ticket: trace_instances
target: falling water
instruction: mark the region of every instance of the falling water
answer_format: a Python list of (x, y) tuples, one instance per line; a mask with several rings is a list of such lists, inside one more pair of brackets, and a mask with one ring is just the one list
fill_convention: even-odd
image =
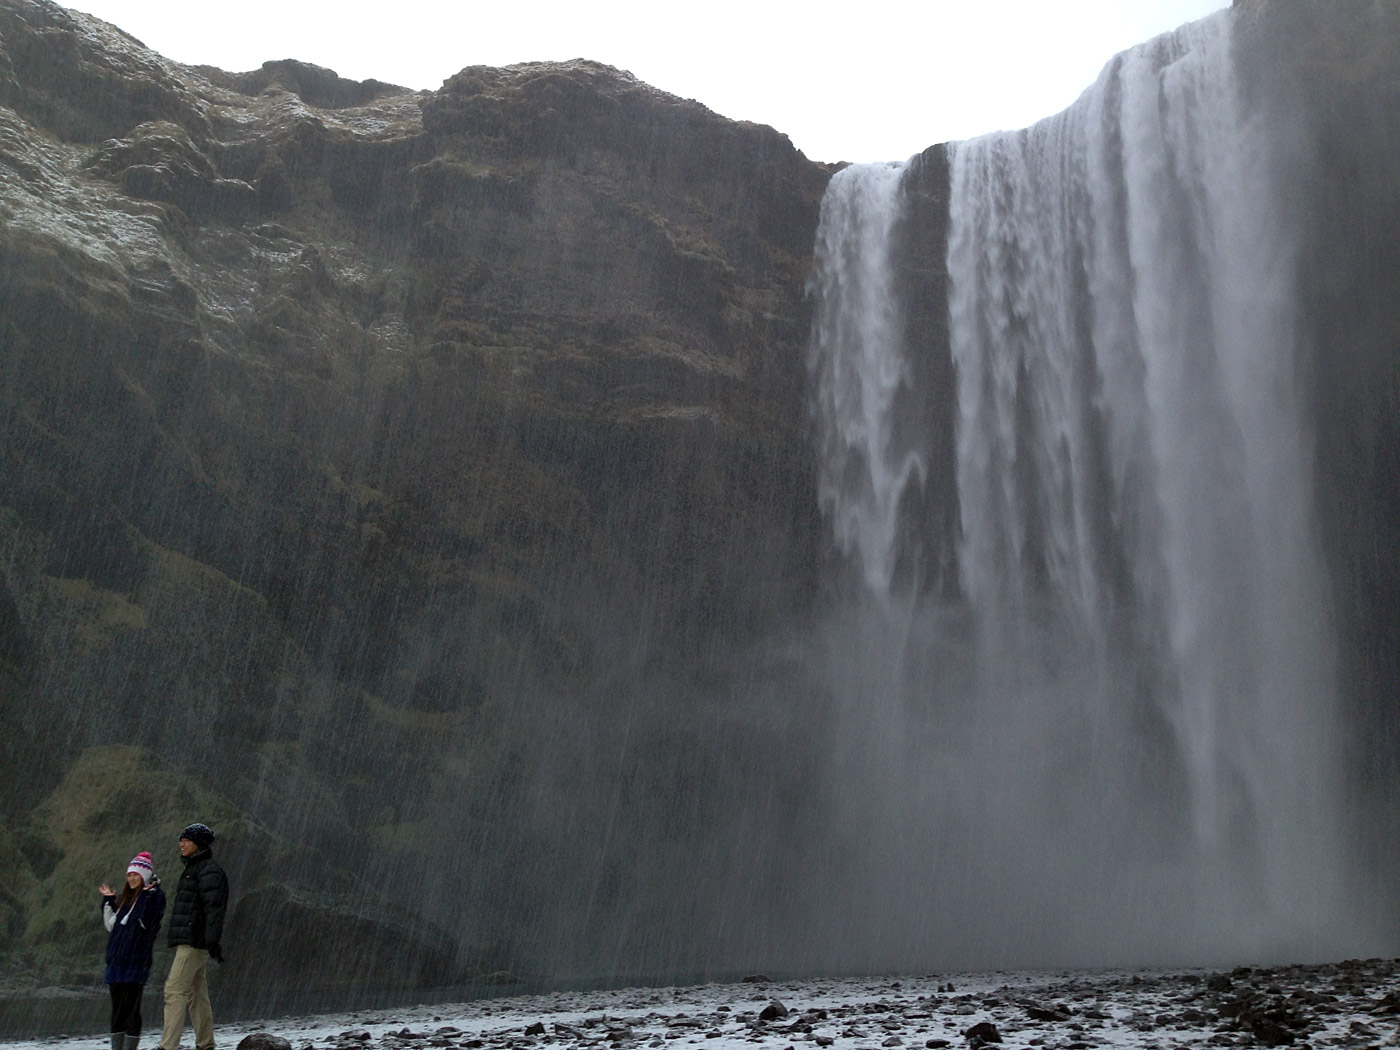
[(842, 552), (857, 559), (869, 589), (880, 594), (889, 592), (894, 571), (897, 512), (900, 498), (911, 478), (925, 470), (915, 448), (899, 446), (894, 419), (896, 394), (908, 380), (900, 344), (903, 320), (890, 269), (891, 239), (898, 215), (901, 163), (849, 167), (835, 176), (824, 199), (816, 254), (824, 261), (817, 274), (819, 350), (812, 359), (823, 424), (819, 496)]
[[(892, 829), (854, 816), (896, 807), (907, 834), (889, 863), (927, 874), (942, 921), (920, 915), (915, 938), (978, 946), (990, 957), (1075, 961), (1317, 952), (1337, 928), (1332, 635), (1312, 509), (1309, 437), (1295, 375), (1294, 240), (1271, 186), (1269, 133), (1242, 106), (1231, 66), (1229, 11), (1121, 55), (1070, 111), (1022, 132), (993, 135), (953, 148), (948, 249), (950, 348), (956, 375), (956, 477), (960, 516), (956, 594), (906, 598), (897, 566), (916, 563), (927, 534), (901, 526), (902, 500), (936, 450), (904, 439), (898, 405), (938, 404), (914, 391), (889, 249), (900, 223), (901, 167), (850, 168), (834, 179), (822, 214), (812, 357), (823, 504), (840, 553), (861, 572), (834, 619), (828, 646), (831, 685), (857, 744), (849, 752), (851, 850), (888, 854)], [(910, 925), (904, 914), (881, 933), (887, 945)]]

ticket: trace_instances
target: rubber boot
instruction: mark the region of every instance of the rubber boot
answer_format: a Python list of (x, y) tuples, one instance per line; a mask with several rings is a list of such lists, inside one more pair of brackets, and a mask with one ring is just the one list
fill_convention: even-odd
[(125, 1050), (125, 1043), (126, 1035), (122, 1032), (111, 1032), (111, 1050)]
[(122, 1050), (137, 1050), (140, 1038), (139, 1035), (124, 1034), (124, 1042)]

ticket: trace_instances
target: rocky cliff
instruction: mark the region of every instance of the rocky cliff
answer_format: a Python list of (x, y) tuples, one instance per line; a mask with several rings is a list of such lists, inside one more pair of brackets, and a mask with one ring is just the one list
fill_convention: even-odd
[[(386, 966), (377, 981), (448, 985), (480, 969), (530, 965), (542, 943), (651, 944), (665, 929), (637, 933), (636, 889), (695, 872), (688, 923), (711, 904), (733, 859), (709, 830), (748, 793), (770, 797), (761, 740), (776, 729), (745, 708), (744, 669), (755, 644), (809, 602), (819, 535), (804, 433), (805, 274), (827, 175), (770, 128), (732, 122), (593, 62), (465, 69), (435, 92), (415, 92), (286, 60), (241, 75), (173, 64), (110, 25), (41, 0), (0, 0), (0, 716), (0, 849), (11, 877), (0, 892), (0, 946), (13, 968), (47, 980), (92, 980), (102, 936), (91, 889), (143, 847), (173, 876), (175, 832), (193, 818), (221, 822), (236, 895), (230, 953), (246, 960), (235, 986), (277, 987), (290, 967), (301, 989), (345, 980), (340, 962), (306, 951), (301, 931), (352, 914), (368, 944), (402, 944), (415, 966)], [(683, 727), (703, 706), (708, 720), (733, 721), (732, 745), (696, 749)], [(549, 926), (533, 945), (518, 945), (522, 916)], [(641, 804), (665, 781), (666, 805)]]

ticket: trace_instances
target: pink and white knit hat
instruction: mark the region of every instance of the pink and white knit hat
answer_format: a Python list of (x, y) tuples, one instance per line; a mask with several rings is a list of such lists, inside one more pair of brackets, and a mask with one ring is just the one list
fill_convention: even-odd
[(149, 886), (154, 876), (153, 859), (149, 852), (142, 851), (132, 859), (127, 869), (127, 873), (135, 872), (141, 875), (145, 885)]

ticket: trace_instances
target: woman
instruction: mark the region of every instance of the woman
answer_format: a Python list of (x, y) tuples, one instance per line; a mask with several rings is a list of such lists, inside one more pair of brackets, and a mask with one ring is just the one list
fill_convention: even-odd
[(101, 886), (103, 921), (109, 932), (104, 980), (109, 986), (112, 1004), (111, 1033), (111, 1050), (136, 1050), (141, 1032), (141, 996), (152, 966), (153, 948), (166, 905), (166, 897), (154, 873), (151, 853), (142, 851), (128, 864), (126, 884), (119, 897), (105, 884)]

